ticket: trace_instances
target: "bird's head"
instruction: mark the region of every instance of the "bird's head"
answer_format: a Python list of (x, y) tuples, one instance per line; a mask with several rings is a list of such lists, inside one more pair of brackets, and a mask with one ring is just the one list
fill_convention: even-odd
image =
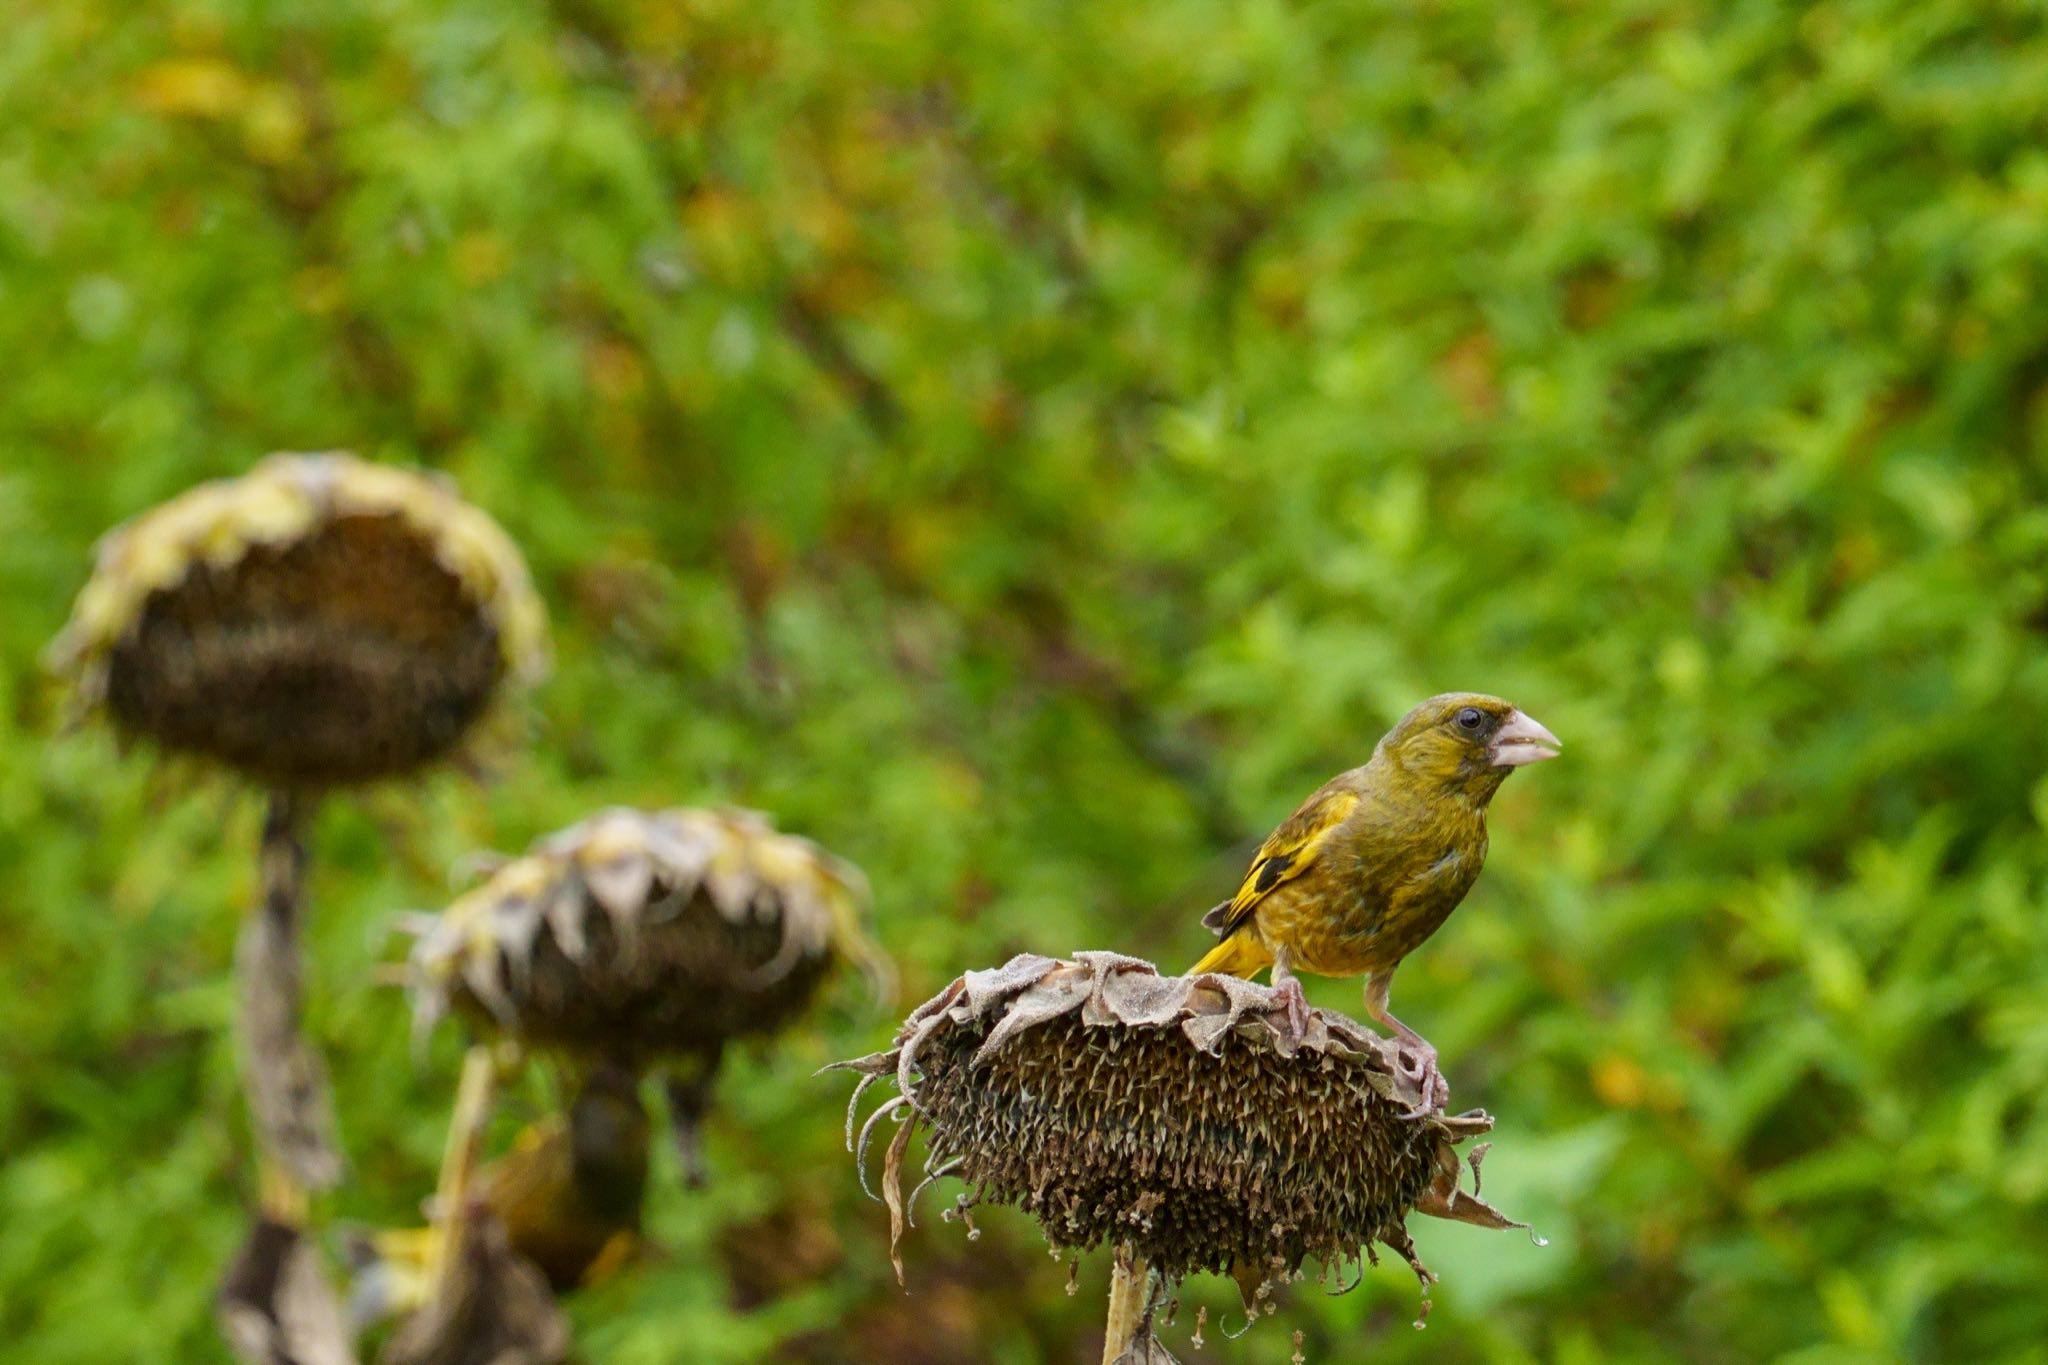
[(1547, 728), (1502, 698), (1478, 693), (1444, 693), (1416, 705), (1381, 741), (1376, 752), (1408, 775), (1439, 790), (1447, 790), (1483, 806), (1513, 768), (1558, 756), (1560, 742)]

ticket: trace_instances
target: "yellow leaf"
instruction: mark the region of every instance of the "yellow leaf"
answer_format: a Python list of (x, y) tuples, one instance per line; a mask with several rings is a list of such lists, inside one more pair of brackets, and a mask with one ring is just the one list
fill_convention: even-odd
[(219, 118), (236, 112), (249, 100), (250, 82), (233, 65), (216, 58), (187, 58), (160, 62), (146, 69), (137, 81), (135, 97), (138, 104), (155, 113), (174, 117)]
[(452, 246), (452, 261), (457, 275), (466, 286), (477, 287), (493, 282), (503, 276), (511, 261), (511, 249), (503, 237), (487, 229), (465, 232)]
[(1642, 1067), (1632, 1059), (1617, 1053), (1610, 1053), (1596, 1061), (1591, 1072), (1591, 1081), (1596, 1092), (1604, 1103), (1613, 1108), (1633, 1108), (1641, 1106), (1647, 1098), (1649, 1080)]
[(304, 142), (308, 121), (295, 92), (289, 86), (273, 85), (253, 93), (242, 114), (244, 142), (253, 158), (274, 166), (289, 160), (298, 153)]

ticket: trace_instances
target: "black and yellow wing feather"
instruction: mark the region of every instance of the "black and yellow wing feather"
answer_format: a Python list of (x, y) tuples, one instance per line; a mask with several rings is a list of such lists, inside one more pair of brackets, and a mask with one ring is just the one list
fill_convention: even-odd
[(1216, 906), (1204, 916), (1203, 923), (1222, 937), (1228, 937), (1252, 918), (1259, 903), (1277, 887), (1302, 875), (1315, 865), (1331, 834), (1349, 817), (1361, 799), (1356, 791), (1328, 786), (1311, 797), (1269, 836), (1254, 858), (1238, 891), (1231, 899)]

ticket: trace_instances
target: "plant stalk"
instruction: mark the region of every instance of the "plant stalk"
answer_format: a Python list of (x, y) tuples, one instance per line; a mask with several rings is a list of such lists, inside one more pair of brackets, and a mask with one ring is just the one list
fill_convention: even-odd
[(239, 1049), (243, 1085), (259, 1144), (261, 1198), (266, 1213), (290, 1227), (303, 1223), (308, 1192), (336, 1186), (343, 1173), (325, 1067), (301, 1032), (302, 972), (298, 938), (303, 905), (306, 858), (303, 836), (315, 803), (295, 792), (277, 789), (269, 796), (260, 849), (260, 903), (245, 921), (236, 947)]
[(429, 1303), (438, 1303), (447, 1288), (450, 1271), (461, 1250), (470, 1215), (470, 1191), (496, 1091), (499, 1065), (493, 1049), (489, 1044), (472, 1045), (466, 1053), (435, 1195), (433, 1219), (437, 1234), (431, 1241), (427, 1271)]
[(1126, 1244), (1118, 1248), (1110, 1288), (1102, 1365), (1114, 1365), (1131, 1351), (1147, 1324), (1151, 1294), (1151, 1276), (1147, 1264)]

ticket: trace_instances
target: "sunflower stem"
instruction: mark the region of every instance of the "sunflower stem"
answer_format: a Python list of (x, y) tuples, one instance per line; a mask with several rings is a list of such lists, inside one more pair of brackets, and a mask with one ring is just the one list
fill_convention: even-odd
[(301, 1033), (301, 959), (298, 940), (303, 903), (306, 857), (303, 836), (315, 803), (295, 793), (278, 789), (269, 796), (259, 856), (261, 901), (245, 921), (236, 948), (239, 1048), (243, 1085), (258, 1138), (261, 1197), (266, 1212), (289, 1227), (302, 1224), (309, 1191), (332, 1188), (343, 1174), (325, 1068)]
[(470, 1190), (496, 1091), (499, 1063), (490, 1044), (472, 1045), (466, 1053), (436, 1191), (433, 1213), (436, 1236), (431, 1239), (426, 1272), (430, 1304), (441, 1300), (470, 1216)]
[(1146, 1323), (1151, 1295), (1151, 1277), (1147, 1263), (1126, 1244), (1118, 1247), (1110, 1288), (1102, 1365), (1114, 1365), (1131, 1351)]

